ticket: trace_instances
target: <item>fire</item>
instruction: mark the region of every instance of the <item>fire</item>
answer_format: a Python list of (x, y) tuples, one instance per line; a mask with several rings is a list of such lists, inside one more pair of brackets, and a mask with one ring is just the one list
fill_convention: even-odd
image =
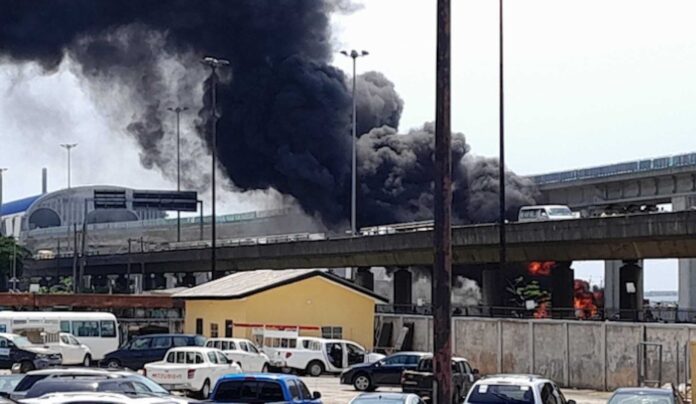
[(592, 292), (590, 288), (589, 283), (583, 280), (577, 279), (574, 282), (574, 305), (576, 317), (582, 319), (594, 318), (598, 313), (596, 294), (602, 292)]
[(553, 268), (556, 264), (554, 261), (533, 261), (528, 264), (528, 274), (535, 276), (549, 276)]
[(537, 319), (548, 318), (549, 316), (548, 308), (548, 304), (545, 302), (540, 304), (537, 308), (534, 313), (534, 318)]

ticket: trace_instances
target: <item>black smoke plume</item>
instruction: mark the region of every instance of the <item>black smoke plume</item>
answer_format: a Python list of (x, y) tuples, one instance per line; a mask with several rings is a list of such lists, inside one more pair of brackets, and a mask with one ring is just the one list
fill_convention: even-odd
[[(350, 210), (351, 84), (343, 72), (329, 65), (333, 57), (329, 21), (332, 12), (349, 10), (352, 6), (348, 1), (310, 0), (154, 0), (0, 0), (0, 54), (13, 62), (37, 61), (50, 73), (66, 58), (75, 62), (102, 99), (113, 99), (134, 111), (124, 126), (141, 147), (141, 161), (145, 167), (158, 169), (173, 178), (173, 149), (166, 122), (172, 117), (166, 110), (172, 102), (199, 106), (199, 140), (210, 147), (204, 116), (208, 116), (210, 87), (201, 87), (208, 73), (198, 60), (209, 55), (230, 60), (229, 70), (221, 71), (218, 89), (218, 132), (217, 151), (221, 167), (238, 190), (274, 189), (295, 198), (306, 212), (318, 216), (330, 226), (347, 222)], [(430, 124), (401, 136), (397, 131), (403, 104), (390, 81), (377, 71), (357, 77), (359, 152), (359, 222), (360, 226), (432, 218), (433, 130)], [(453, 136), (454, 211), (460, 223), (494, 220), (497, 210), (491, 194), (497, 193), (495, 161), (469, 157), (463, 134)], [(508, 182), (510, 209), (534, 201), (531, 184), (511, 174)], [(185, 156), (186, 184), (206, 185), (208, 171), (199, 154)]]

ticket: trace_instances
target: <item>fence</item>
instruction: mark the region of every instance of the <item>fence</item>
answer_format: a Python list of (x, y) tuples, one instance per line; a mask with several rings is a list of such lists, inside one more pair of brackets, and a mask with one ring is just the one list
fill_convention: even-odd
[[(603, 390), (613, 390), (619, 387), (640, 385), (640, 380), (653, 380), (659, 376), (662, 382), (683, 383), (688, 377), (688, 357), (685, 347), (690, 340), (696, 340), (696, 326), (684, 324), (667, 324), (554, 320), (497, 319), (486, 318), (461, 317), (453, 319), (453, 347), (456, 355), (465, 357), (484, 374), (503, 373), (531, 373), (545, 376), (565, 386)], [(413, 350), (432, 351), (432, 320), (429, 316), (386, 314), (377, 314), (377, 324), (392, 323), (392, 329), (400, 329), (405, 326), (412, 330), (409, 339)], [(652, 350), (638, 349), (646, 343), (661, 345), (661, 358)]]

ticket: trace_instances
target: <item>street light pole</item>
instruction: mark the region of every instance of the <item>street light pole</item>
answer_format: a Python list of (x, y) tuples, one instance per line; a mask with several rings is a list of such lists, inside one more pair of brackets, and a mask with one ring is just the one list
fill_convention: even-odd
[(6, 168), (0, 168), (0, 236), (4, 235), (4, 227), (2, 221), (1, 223), (2, 215), (3, 195), (3, 173), (9, 169)]
[(212, 200), (211, 247), (211, 271), (213, 279), (218, 279), (221, 275), (217, 273), (216, 266), (216, 157), (217, 143), (216, 126), (217, 122), (216, 101), (216, 93), (217, 69), (230, 64), (229, 60), (218, 59), (211, 57), (205, 57), (201, 62), (205, 65), (211, 68), (211, 117), (212, 121), (211, 136), (212, 178), (211, 182), (212, 190)]
[(357, 235), (356, 220), (356, 202), (357, 172), (356, 168), (357, 162), (357, 151), (356, 147), (357, 137), (357, 133), (356, 98), (356, 61), (358, 57), (363, 57), (369, 54), (367, 51), (363, 50), (360, 52), (353, 50), (349, 52), (344, 50), (340, 52), (345, 56), (352, 58), (353, 77), (352, 82), (352, 152), (351, 157), (352, 161), (351, 182), (351, 235)]
[(70, 189), (71, 187), (71, 150), (77, 146), (79, 144), (75, 143), (71, 143), (73, 144), (61, 144), (60, 146), (66, 149), (67, 153), (67, 188)]
[[(181, 191), (180, 180), (180, 113), (189, 109), (186, 107), (182, 107), (178, 106), (175, 108), (168, 108), (168, 110), (176, 113), (176, 143), (177, 165), (177, 191)], [(181, 242), (181, 232), (180, 211), (177, 210), (177, 242)]]
[(500, 270), (504, 270), (507, 258), (506, 249), (506, 230), (505, 215), (506, 210), (505, 163), (504, 130), (504, 68), (503, 25), (503, 0), (499, 0), (499, 262)]

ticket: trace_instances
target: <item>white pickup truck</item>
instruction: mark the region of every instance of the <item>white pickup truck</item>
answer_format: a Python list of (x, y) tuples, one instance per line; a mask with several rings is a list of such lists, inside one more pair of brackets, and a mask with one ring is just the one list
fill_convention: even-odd
[(145, 375), (168, 390), (173, 391), (184, 391), (194, 393), (201, 399), (208, 399), (211, 389), (222, 375), (241, 372), (241, 368), (227, 358), (223, 352), (217, 349), (200, 347), (178, 347), (169, 350), (162, 361), (145, 364)]
[(361, 346), (353, 341), (317, 338), (311, 337), (297, 337), (296, 342), (292, 340), (289, 347), (264, 347), (263, 349), (270, 359), (271, 366), (285, 370), (297, 370), (306, 372), (310, 376), (317, 377), (324, 373), (340, 373), (346, 368), (359, 363), (371, 363), (383, 359), (385, 355), (374, 353), (369, 353)]
[(259, 350), (253, 342), (247, 339), (233, 338), (211, 338), (206, 341), (206, 347), (216, 348), (222, 350), (228, 359), (238, 363), (244, 372), (268, 372), (269, 360), (267, 355)]

